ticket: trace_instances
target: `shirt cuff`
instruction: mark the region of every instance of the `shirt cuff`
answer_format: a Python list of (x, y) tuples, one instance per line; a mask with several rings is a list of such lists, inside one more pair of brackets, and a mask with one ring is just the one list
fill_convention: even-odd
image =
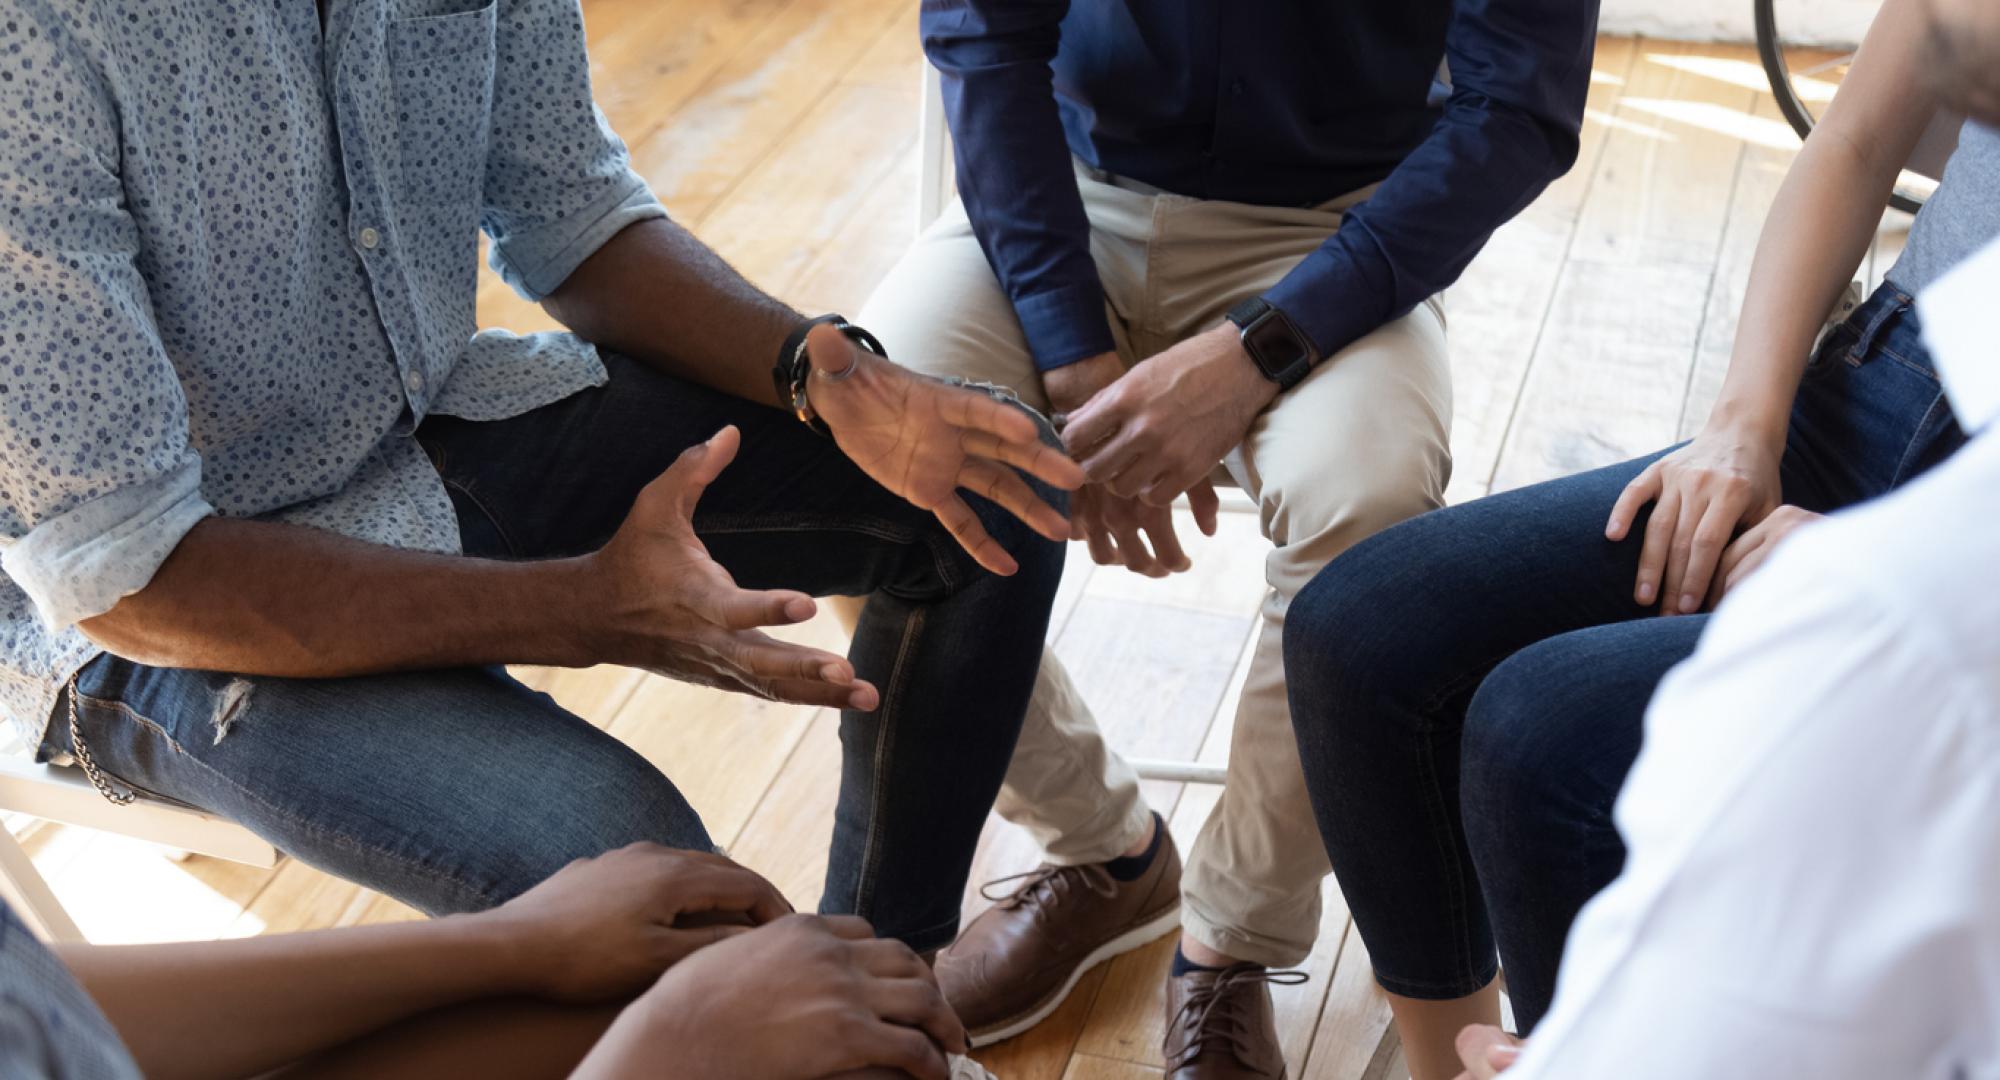
[(1014, 306), (1037, 369), (1045, 371), (1065, 366), (1116, 349), (1105, 312), (1102, 286), (1094, 280), (1022, 297), (1014, 301)]
[(614, 186), (603, 196), (579, 210), (532, 231), (514, 235), (490, 246), (489, 264), (516, 293), (531, 301), (540, 301), (559, 287), (579, 266), (619, 232), (634, 223), (667, 216), (667, 212), (641, 177), (627, 170), (625, 182)]
[(215, 511), (200, 493), (201, 459), (190, 453), (178, 468), (150, 480), (116, 490), (40, 523), (0, 555), (0, 567), (31, 599), (44, 623), (56, 632), (112, 609), (121, 598), (143, 589), (187, 532)]
[[(1263, 299), (1290, 319), (1312, 343), (1323, 361), (1387, 322), (1394, 314), (1393, 285), (1386, 273), (1370, 274), (1367, 260), (1350, 249), (1357, 240), (1346, 235), (1353, 229), (1342, 229), (1263, 294)], [(1364, 239), (1358, 241), (1373, 250), (1373, 241)]]

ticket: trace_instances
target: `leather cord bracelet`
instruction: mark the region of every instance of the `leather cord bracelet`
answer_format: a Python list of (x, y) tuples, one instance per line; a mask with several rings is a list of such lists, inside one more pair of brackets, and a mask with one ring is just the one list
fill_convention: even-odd
[[(778, 398), (798, 419), (822, 435), (831, 436), (831, 430), (812, 408), (808, 392), (808, 381), (814, 372), (808, 351), (807, 340), (811, 329), (823, 324), (830, 324), (863, 349), (877, 356), (886, 358), (886, 351), (873, 335), (837, 314), (828, 314), (801, 322), (786, 337), (773, 370), (774, 388)], [(860, 363), (858, 359), (844, 371), (821, 375), (823, 381), (836, 382), (851, 376)]]

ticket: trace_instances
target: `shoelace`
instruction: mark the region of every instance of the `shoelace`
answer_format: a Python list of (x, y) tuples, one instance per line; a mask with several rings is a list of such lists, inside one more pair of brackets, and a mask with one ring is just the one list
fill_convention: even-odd
[(1248, 1023), (1231, 1001), (1230, 991), (1254, 983), (1274, 985), (1300, 985), (1310, 980), (1307, 972), (1294, 970), (1272, 971), (1248, 965), (1241, 965), (1226, 970), (1211, 983), (1192, 990), (1173, 1020), (1170, 1030), (1185, 1030), (1187, 1034), (1180, 1053), (1165, 1066), (1170, 1073), (1193, 1062), (1215, 1042), (1220, 1042), (1241, 1062), (1250, 1056), (1250, 1032)]
[[(1044, 864), (1033, 870), (992, 880), (981, 886), (980, 895), (1004, 908), (1013, 909), (1038, 903), (1045, 897), (1054, 900), (1080, 883), (1083, 888), (1107, 898), (1116, 898), (1118, 884), (1100, 865), (1066, 866)], [(1015, 882), (1021, 883), (1010, 892), (998, 893), (991, 890)]]

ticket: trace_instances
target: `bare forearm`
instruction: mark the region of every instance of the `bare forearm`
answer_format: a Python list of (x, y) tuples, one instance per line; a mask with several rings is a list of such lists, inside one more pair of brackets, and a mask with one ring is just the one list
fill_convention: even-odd
[(111, 611), (80, 624), (88, 636), (113, 653), (150, 665), (293, 677), (334, 677), (390, 671), (511, 662), (578, 665), (608, 658), (592, 655), (588, 574), (583, 560), (511, 563), (391, 549), (304, 527), (210, 517), (188, 533), (144, 589), (121, 600)]
[(60, 956), (107, 1015), (148, 1077), (253, 1076), (344, 1043), (410, 1016), (466, 1001), (521, 992), (506, 939), (480, 918), (461, 916), (442, 920), (184, 944), (61, 948)]
[(668, 219), (653, 219), (626, 228), (591, 256), (543, 303), (546, 310), (583, 338), (648, 362), (681, 377), (758, 403), (777, 404), (769, 372), (785, 337), (802, 317), (796, 311), (759, 290), (685, 229)]
[(1761, 234), (1741, 312), (1730, 368), (1709, 427), (1738, 426), (1781, 445), (1792, 400), (1815, 336), (1864, 256), (1896, 178), (1937, 106), (1920, 76), (1920, 28), (1910, 15), (1908, 0), (1890, 0), (1872, 29), (1851, 74), (1786, 176)]

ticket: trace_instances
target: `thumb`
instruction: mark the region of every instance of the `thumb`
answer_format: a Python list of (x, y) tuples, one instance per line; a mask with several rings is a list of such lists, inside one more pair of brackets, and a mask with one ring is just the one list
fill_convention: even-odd
[(684, 450), (658, 482), (670, 489), (682, 513), (690, 514), (703, 492), (733, 460), (740, 446), (740, 431), (732, 425), (723, 428), (708, 440)]
[(815, 371), (826, 376), (844, 375), (856, 364), (862, 362), (862, 353), (849, 338), (832, 324), (823, 323), (809, 330), (807, 337), (807, 349), (810, 362)]

